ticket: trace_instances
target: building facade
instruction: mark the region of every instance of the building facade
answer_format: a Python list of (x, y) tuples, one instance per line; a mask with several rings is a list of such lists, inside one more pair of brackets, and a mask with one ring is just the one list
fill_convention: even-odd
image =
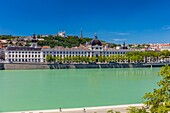
[(5, 51), (5, 61), (8, 62), (43, 62), (43, 60), (42, 55), (43, 57), (41, 50), (41, 48), (25, 47), (7, 47), (7, 49)]
[(61, 47), (57, 47), (52, 49), (48, 48), (44, 48), (30, 47), (7, 47), (7, 49), (5, 51), (5, 61), (8, 62), (42, 62), (40, 63), (46, 62), (46, 57), (47, 55), (51, 55), (55, 57), (60, 57), (62, 58), (76, 56), (83, 56), (90, 57), (97, 56), (95, 57), (104, 56), (108, 56), (118, 54), (124, 55), (128, 52), (130, 52), (134, 50), (122, 49), (117, 50), (111, 48), (103, 47), (102, 43), (97, 38), (97, 36), (95, 36), (95, 37), (90, 43), (85, 46), (83, 45), (78, 46), (80, 47), (67, 48)]
[(4, 49), (0, 48), (0, 62), (4, 61), (5, 57)]

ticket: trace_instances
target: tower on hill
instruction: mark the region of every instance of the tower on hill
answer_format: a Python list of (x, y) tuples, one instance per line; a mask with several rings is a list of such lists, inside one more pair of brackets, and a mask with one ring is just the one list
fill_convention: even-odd
[(80, 38), (83, 38), (83, 32), (82, 27), (80, 33)]

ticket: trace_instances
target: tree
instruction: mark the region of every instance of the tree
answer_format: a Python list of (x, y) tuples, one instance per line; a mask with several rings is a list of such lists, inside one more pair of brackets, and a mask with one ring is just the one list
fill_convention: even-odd
[(162, 81), (161, 79), (160, 82), (157, 83), (160, 88), (158, 89), (154, 89), (154, 92), (152, 93), (146, 93), (144, 97), (144, 100), (145, 98), (146, 102), (144, 102), (150, 109), (151, 112), (156, 113), (168, 113), (166, 112), (170, 111), (170, 66), (167, 65), (163, 67), (162, 68), (159, 74), (159, 75), (163, 77)]
[(148, 113), (145, 108), (140, 108), (142, 109), (135, 107), (130, 107), (130, 108), (126, 110), (130, 111), (127, 113)]
[(128, 109), (129, 111), (129, 113), (147, 113), (146, 110), (148, 108), (148, 110), (152, 113), (168, 113), (169, 110), (170, 112), (170, 66), (166, 65), (167, 66), (162, 67), (161, 71), (159, 73), (160, 76), (163, 77), (161, 81), (157, 83), (159, 87), (159, 89), (154, 89), (154, 91), (152, 92), (146, 93), (144, 97), (143, 97), (145, 100), (144, 104), (147, 106), (147, 108), (141, 108), (143, 109), (133, 107)]
[(52, 63), (50, 62), (55, 62), (56, 60), (56, 58), (51, 55), (47, 55), (46, 57), (46, 61)]

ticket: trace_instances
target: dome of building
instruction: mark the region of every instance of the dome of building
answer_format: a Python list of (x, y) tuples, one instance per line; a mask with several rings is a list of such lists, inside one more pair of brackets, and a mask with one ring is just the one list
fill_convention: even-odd
[(92, 40), (90, 44), (93, 46), (98, 45), (98, 46), (102, 46), (102, 44), (100, 40), (99, 41), (96, 34), (93, 40)]
[(93, 41), (92, 39), (91, 45), (93, 46), (97, 45), (102, 46), (101, 40), (100, 42), (98, 39), (94, 39)]

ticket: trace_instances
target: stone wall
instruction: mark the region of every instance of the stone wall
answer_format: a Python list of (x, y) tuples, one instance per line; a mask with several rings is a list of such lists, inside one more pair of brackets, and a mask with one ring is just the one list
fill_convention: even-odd
[(6, 70), (21, 70), (34, 69), (49, 69), (49, 66), (47, 65), (41, 64), (37, 64), (23, 63), (13, 63), (11, 64), (8, 63), (4, 64), (5, 71)]
[(5, 71), (6, 70), (19, 70), (34, 69), (76, 69), (91, 68), (132, 68), (143, 67), (143, 65), (141, 64), (44, 64), (28, 63), (8, 63), (4, 64)]
[[(50, 64), (34, 63), (6, 63), (4, 64), (0, 64), (0, 69), (3, 70), (1, 69), (10, 70), (18, 70), (35, 69), (77, 69), (94, 68), (135, 68), (152, 67), (161, 67), (167, 64), (140, 64), (141, 63), (136, 64), (132, 63), (128, 64), (115, 64), (117, 63), (113, 64)], [(168, 65), (170, 65), (169, 63)]]
[(4, 70), (4, 64), (2, 63), (0, 63), (0, 70)]

